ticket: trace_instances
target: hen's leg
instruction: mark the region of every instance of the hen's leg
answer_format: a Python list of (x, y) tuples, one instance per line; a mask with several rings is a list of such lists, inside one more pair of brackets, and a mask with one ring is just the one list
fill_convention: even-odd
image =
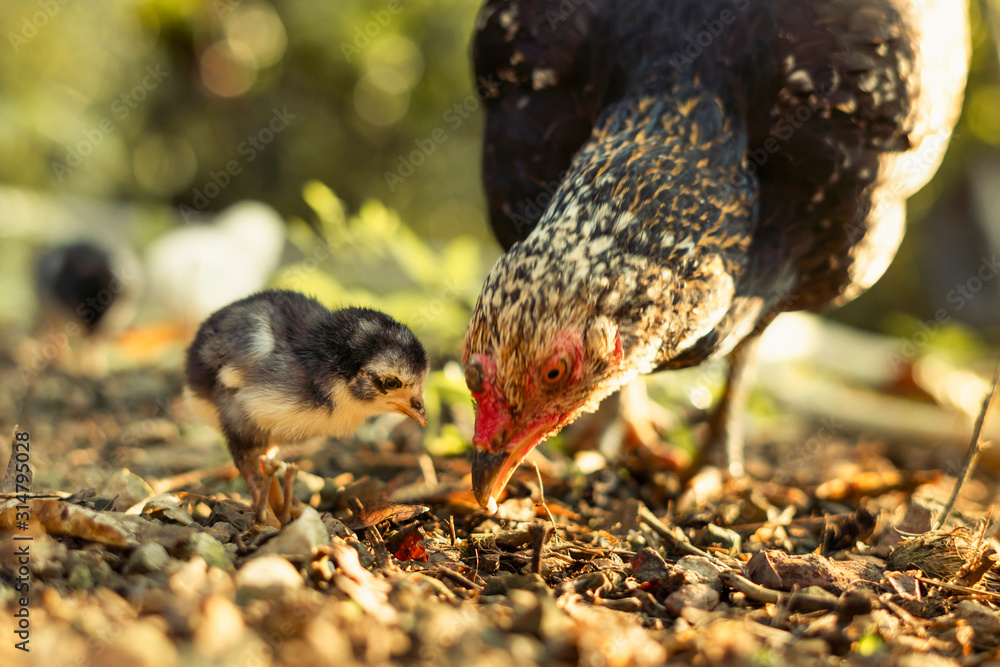
[(616, 422), (609, 427), (602, 439), (601, 450), (606, 456), (621, 452), (629, 458), (637, 458), (645, 464), (654, 466), (659, 469), (668, 469), (675, 470), (683, 466), (683, 456), (678, 450), (664, 443), (659, 434), (669, 427), (670, 415), (648, 397), (644, 378), (637, 378), (630, 383), (622, 387), (618, 395), (618, 412)]
[(694, 471), (712, 458), (717, 458), (722, 454), (726, 470), (730, 476), (736, 478), (744, 475), (744, 450), (743, 427), (749, 388), (754, 378), (756, 356), (760, 335), (759, 330), (747, 337), (730, 353), (727, 380), (722, 397), (710, 416), (708, 439), (692, 469)]
[(674, 416), (648, 397), (644, 379), (637, 378), (604, 401), (594, 414), (583, 417), (567, 431), (567, 442), (571, 449), (597, 449), (607, 461), (626, 466), (632, 470), (676, 470), (686, 467), (688, 460), (683, 452), (663, 442), (659, 435), (672, 427)]

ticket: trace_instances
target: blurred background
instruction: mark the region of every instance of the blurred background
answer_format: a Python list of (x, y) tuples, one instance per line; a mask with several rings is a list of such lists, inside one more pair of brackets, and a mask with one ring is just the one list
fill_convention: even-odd
[[(109, 250), (131, 309), (107, 333), (117, 341), (109, 363), (156, 363), (177, 368), (184, 337), (200, 319), (248, 286), (277, 285), (312, 293), (328, 304), (360, 302), (383, 308), (410, 324), (427, 345), (446, 391), (463, 391), (456, 359), (469, 310), (498, 251), (487, 226), (478, 171), (482, 115), (470, 71), (469, 42), (480, 0), (274, 0), (5, 0), (0, 9), (0, 314), (5, 346), (28, 330), (45, 342), (33, 275), (39, 255), (48, 248), (87, 237)], [(898, 341), (877, 354), (894, 369), (938, 348), (957, 364), (992, 365), (986, 354), (1000, 324), (1000, 282), (993, 257), (1000, 251), (1000, 83), (994, 31), (1000, 0), (972, 1), (974, 56), (964, 112), (937, 178), (910, 201), (909, 228), (904, 245), (885, 278), (867, 295), (828, 317)], [(699, 407), (722, 380), (719, 372), (703, 371), (682, 390)], [(57, 353), (42, 346), (12, 352), (22, 368), (45, 367)]]

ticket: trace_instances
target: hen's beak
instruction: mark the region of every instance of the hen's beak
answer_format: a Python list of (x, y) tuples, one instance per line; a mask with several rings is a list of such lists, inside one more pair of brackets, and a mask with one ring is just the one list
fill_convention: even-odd
[(483, 449), (476, 448), (473, 453), (472, 466), (472, 486), (474, 494), (478, 503), (492, 514), (496, 512), (496, 498), (507, 484), (517, 464), (511, 461), (511, 452), (503, 451), (494, 453)]
[(479, 446), (474, 450), (472, 462), (472, 488), (478, 503), (492, 514), (496, 512), (498, 498), (516, 469), (527, 455), (557, 423), (558, 419), (554, 418), (538, 424), (519, 439), (497, 451), (493, 451)]
[(423, 402), (420, 397), (412, 397), (408, 403), (396, 402), (391, 403), (397, 412), (413, 419), (424, 428), (427, 424), (427, 418)]

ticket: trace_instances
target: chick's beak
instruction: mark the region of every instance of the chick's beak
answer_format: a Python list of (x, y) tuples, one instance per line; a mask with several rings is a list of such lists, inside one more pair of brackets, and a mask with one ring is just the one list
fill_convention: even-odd
[(427, 423), (426, 413), (422, 397), (415, 396), (410, 399), (409, 403), (401, 402), (393, 402), (392, 404), (397, 412), (413, 419), (422, 427), (426, 427)]

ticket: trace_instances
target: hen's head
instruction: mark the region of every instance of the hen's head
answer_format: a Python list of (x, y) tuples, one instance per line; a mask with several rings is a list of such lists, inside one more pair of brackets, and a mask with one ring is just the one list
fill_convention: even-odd
[(503, 256), (491, 272), (475, 309), (466, 335), (464, 354), (465, 378), (476, 405), (473, 465), (473, 490), (480, 505), (494, 511), (496, 499), (528, 452), (548, 436), (553, 435), (584, 412), (594, 411), (601, 400), (634, 374), (625, 371), (622, 340), (616, 322), (604, 312), (608, 291), (594, 290), (593, 286), (568, 283), (547, 271), (544, 279), (534, 271), (552, 261), (546, 254), (534, 255), (524, 246)]

